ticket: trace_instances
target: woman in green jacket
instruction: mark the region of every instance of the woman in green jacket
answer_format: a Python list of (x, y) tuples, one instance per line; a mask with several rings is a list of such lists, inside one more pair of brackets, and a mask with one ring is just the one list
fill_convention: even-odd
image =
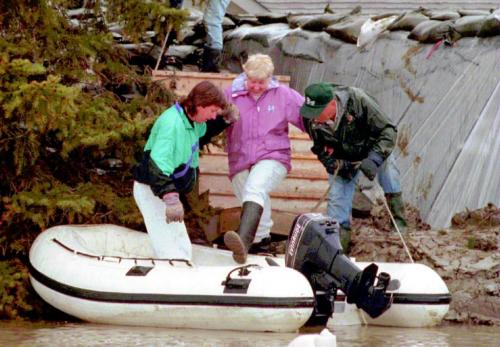
[(206, 80), (196, 85), (185, 99), (165, 110), (155, 122), (145, 146), (142, 160), (134, 169), (134, 186), (133, 191), (135, 200), (143, 216), (145, 224), (157, 257), (172, 259), (191, 259), (191, 244), (183, 221), (184, 213), (184, 208), (179, 198), (179, 194), (185, 194), (191, 191), (197, 179), (199, 156), (199, 148), (209, 142), (211, 138), (224, 130), (230, 123), (229, 119), (235, 113), (225, 111), (230, 109), (224, 95), (216, 86)]

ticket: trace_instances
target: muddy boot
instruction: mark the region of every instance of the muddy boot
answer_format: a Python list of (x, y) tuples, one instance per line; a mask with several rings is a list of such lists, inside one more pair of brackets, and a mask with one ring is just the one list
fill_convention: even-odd
[[(402, 199), (402, 193), (400, 192), (398, 193), (386, 193), (385, 196), (391, 212), (399, 230), (402, 233), (406, 232), (407, 224), (405, 216), (405, 210), (404, 203)], [(393, 231), (397, 232), (394, 226)]]
[(260, 220), (263, 210), (263, 206), (251, 201), (245, 201), (243, 205), (238, 232), (230, 231), (226, 232), (224, 236), (224, 242), (227, 248), (233, 252), (233, 257), (235, 261), (242, 264), (246, 262), (247, 254), (249, 249), (253, 242)]
[(219, 68), (219, 64), (221, 59), (221, 55), (222, 51), (218, 49), (214, 49), (204, 45), (202, 57), (202, 62), (200, 70), (202, 72), (213, 72), (217, 73), (220, 72)]
[(270, 253), (271, 236), (264, 238), (259, 242), (255, 243), (254, 242), (251, 246), (248, 251), (248, 253), (252, 254), (265, 253)]
[(351, 229), (350, 227), (340, 226), (340, 231), (339, 235), (340, 241), (342, 248), (344, 254), (348, 254), (350, 250), (351, 244)]

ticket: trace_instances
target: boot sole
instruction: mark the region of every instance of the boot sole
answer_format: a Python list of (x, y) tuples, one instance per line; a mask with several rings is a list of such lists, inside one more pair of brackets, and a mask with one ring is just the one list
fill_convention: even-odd
[(233, 252), (233, 258), (237, 263), (243, 264), (246, 262), (247, 254), (246, 248), (243, 242), (240, 237), (235, 231), (229, 231), (224, 234), (224, 243), (227, 248)]

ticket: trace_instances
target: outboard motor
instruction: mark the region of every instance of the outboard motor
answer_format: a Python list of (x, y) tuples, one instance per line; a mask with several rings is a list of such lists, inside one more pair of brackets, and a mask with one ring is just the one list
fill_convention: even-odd
[(316, 303), (314, 313), (305, 325), (326, 325), (327, 321), (333, 312), (334, 302), (338, 288), (346, 294), (347, 303), (355, 303), (357, 307), (364, 310), (370, 317), (375, 318), (379, 316), (391, 306), (392, 301), (391, 297), (385, 295), (390, 279), (390, 275), (383, 272), (378, 275), (378, 280), (376, 284), (378, 266), (374, 262), (363, 270), (358, 267), (343, 253), (339, 238), (339, 225), (337, 221), (321, 214), (309, 213), (296, 217), (287, 241), (285, 261), (287, 266), (296, 269), (307, 277), (315, 293)]

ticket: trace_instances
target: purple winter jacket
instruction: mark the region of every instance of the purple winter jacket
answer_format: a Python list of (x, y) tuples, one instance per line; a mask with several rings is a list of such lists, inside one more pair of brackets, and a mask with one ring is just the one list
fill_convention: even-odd
[(289, 125), (290, 122), (304, 132), (304, 126), (300, 114), (300, 108), (304, 101), (304, 97), (294, 90), (281, 84), (273, 77), (266, 91), (256, 101), (248, 92), (245, 85), (246, 75), (243, 73), (234, 80), (231, 86), (225, 91), (228, 102), (234, 103), (240, 111), (240, 119), (227, 129), (227, 147), (229, 166), (229, 178), (232, 179), (237, 173), (250, 168), (260, 160), (271, 159), (279, 161), (290, 171), (291, 167), (291, 154), (290, 141), (288, 137)]

